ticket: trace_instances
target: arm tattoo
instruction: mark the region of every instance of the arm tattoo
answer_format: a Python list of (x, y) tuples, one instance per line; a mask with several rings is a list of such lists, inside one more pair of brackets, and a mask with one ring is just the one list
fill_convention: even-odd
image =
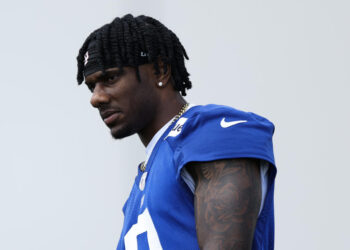
[(186, 166), (196, 182), (195, 197), (195, 214), (197, 235), (199, 244), (201, 249), (223, 249), (246, 250), (251, 249), (256, 222), (258, 216), (261, 200), (261, 186), (259, 160), (253, 159), (229, 159), (210, 162), (193, 162)]

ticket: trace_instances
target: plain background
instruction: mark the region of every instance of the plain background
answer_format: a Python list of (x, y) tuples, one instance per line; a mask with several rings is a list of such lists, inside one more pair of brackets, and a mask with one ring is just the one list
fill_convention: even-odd
[(276, 236), (276, 249), (290, 250), (301, 249), (312, 250), (349, 249), (348, 231), (350, 205), (348, 192), (350, 123), (349, 113), (350, 51), (349, 15), (350, 2), (346, 0), (244, 1), (149, 1), (141, 0), (110, 1), (104, 0), (46, 1), (34, 0), (30, 1), (9, 1), (1, 3), (0, 24), (1, 32), (0, 51), (1, 87), (0, 110), (0, 250), (80, 250), (115, 249), (122, 226), (122, 207), (128, 195), (137, 171), (137, 164), (145, 158), (144, 148), (137, 135), (118, 141), (113, 140), (98, 114), (89, 104), (90, 94), (85, 86), (77, 87), (76, 79), (76, 53), (89, 33), (115, 18), (128, 13), (149, 15), (158, 19), (178, 35), (191, 58), (187, 63), (193, 85), (187, 97), (188, 102), (197, 104), (218, 103), (257, 113), (275, 122), (276, 130), (274, 138), (275, 154), (278, 170), (275, 198)]

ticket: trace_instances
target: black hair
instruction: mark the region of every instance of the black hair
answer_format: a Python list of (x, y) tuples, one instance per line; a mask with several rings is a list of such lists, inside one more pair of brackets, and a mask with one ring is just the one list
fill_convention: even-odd
[[(91, 33), (84, 42), (77, 57), (78, 67), (77, 81), (80, 85), (84, 80), (84, 69), (85, 71), (84, 58), (85, 54), (88, 50), (90, 42), (94, 41), (96, 44), (95, 62), (102, 71), (112, 66), (118, 67), (122, 70), (124, 66), (130, 66), (135, 68), (137, 77), (140, 81), (138, 66), (145, 63), (153, 63), (156, 74), (160, 74), (158, 60), (163, 62), (165, 74), (170, 64), (173, 85), (174, 89), (181, 92), (184, 97), (186, 94), (186, 89), (190, 89), (192, 86), (185, 64), (184, 59), (189, 59), (183, 46), (175, 34), (156, 19), (144, 15), (133, 17), (130, 13), (121, 18), (116, 18), (110, 23), (105, 25)], [(147, 56), (146, 60), (139, 55)]]

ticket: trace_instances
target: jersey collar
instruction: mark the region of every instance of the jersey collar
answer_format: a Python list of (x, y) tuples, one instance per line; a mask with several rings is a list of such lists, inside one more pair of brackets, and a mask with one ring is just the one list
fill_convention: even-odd
[[(147, 163), (148, 160), (150, 156), (151, 155), (154, 148), (160, 138), (166, 130), (171, 124), (174, 117), (173, 117), (160, 129), (157, 132), (153, 137), (149, 143), (146, 148), (146, 157), (145, 162)], [(194, 106), (197, 106), (194, 104), (189, 104), (188, 109), (187, 108), (186, 113), (188, 110)]]

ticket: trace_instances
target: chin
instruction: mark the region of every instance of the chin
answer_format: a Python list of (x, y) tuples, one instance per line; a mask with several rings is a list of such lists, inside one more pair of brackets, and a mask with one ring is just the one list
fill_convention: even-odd
[(133, 135), (134, 133), (130, 128), (126, 127), (121, 127), (123, 128), (111, 128), (111, 134), (114, 139), (120, 139)]

